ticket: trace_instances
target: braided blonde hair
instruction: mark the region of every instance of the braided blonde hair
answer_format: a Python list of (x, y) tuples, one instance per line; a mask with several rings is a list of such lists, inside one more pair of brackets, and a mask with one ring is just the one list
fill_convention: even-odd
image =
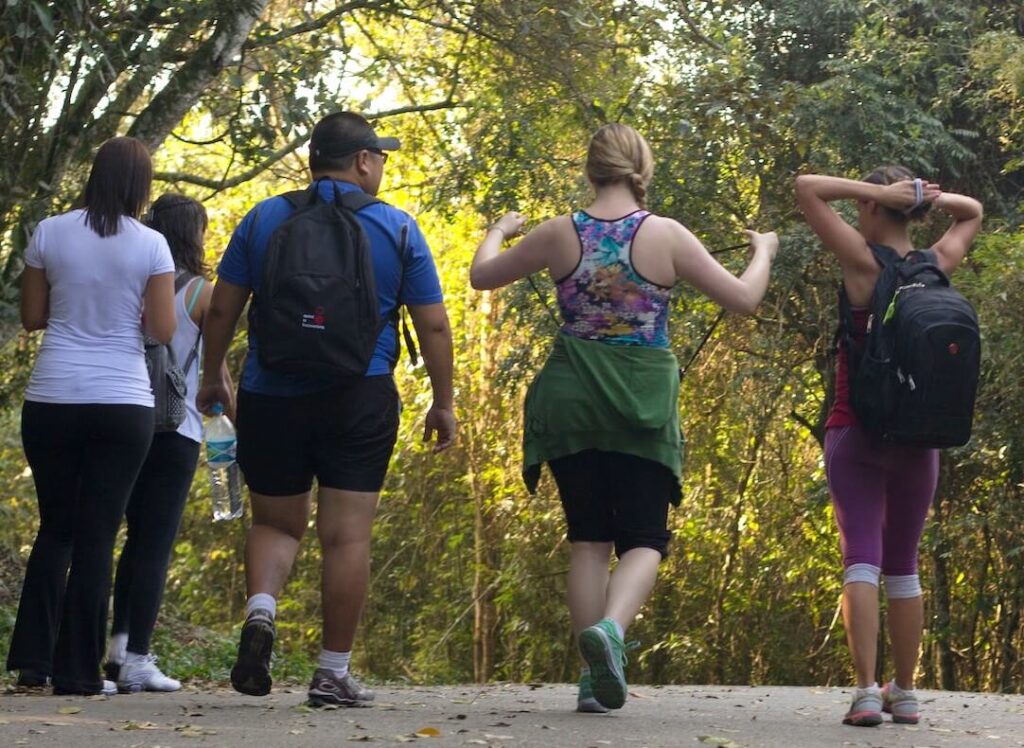
[(604, 124), (590, 139), (586, 164), (586, 175), (595, 188), (621, 182), (627, 184), (641, 208), (646, 206), (647, 187), (653, 175), (653, 155), (645, 139), (634, 128), (616, 123)]

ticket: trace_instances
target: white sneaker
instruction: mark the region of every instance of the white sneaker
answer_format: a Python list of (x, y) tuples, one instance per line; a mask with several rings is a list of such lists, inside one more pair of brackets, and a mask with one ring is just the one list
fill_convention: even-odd
[(135, 693), (143, 691), (149, 691), (170, 692), (179, 690), (181, 686), (180, 681), (168, 677), (162, 673), (156, 665), (156, 658), (153, 654), (141, 655), (128, 654), (128, 659), (121, 667), (117, 683), (117, 690), (122, 693)]
[(113, 681), (104, 679), (100, 694), (106, 696), (116, 695), (118, 692), (118, 685)]

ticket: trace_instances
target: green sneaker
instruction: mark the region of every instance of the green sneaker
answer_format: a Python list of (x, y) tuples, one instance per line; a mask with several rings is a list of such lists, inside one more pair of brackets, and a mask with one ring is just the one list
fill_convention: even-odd
[(590, 673), (586, 673), (581, 675), (579, 682), (579, 687), (577, 707), (577, 712), (588, 713), (608, 713), (609, 709), (600, 704), (594, 697)]
[(581, 632), (579, 638), (579, 646), (584, 659), (590, 667), (593, 694), (597, 702), (608, 709), (618, 709), (622, 707), (628, 694), (624, 671), (626, 659), (624, 642), (618, 633), (616, 624), (611, 618), (605, 618)]

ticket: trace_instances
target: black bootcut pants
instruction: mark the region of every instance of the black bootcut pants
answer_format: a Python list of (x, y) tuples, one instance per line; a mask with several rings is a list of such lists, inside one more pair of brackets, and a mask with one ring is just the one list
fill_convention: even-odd
[(169, 562), (198, 461), (200, 444), (175, 432), (155, 434), (148, 454), (131, 494), (126, 511), (127, 537), (115, 574), (112, 633), (128, 633), (128, 651), (147, 655), (162, 599)]
[(153, 433), (153, 408), (133, 405), (84, 404), (53, 404), (26, 401), (22, 411), (22, 437), (25, 453), (33, 474), (40, 513), (40, 526), (29, 558), (7, 663), (8, 670), (30, 669), (50, 676), (57, 692), (91, 694), (101, 691), (100, 663), (104, 650), (114, 542), (130, 493), (148, 451)]

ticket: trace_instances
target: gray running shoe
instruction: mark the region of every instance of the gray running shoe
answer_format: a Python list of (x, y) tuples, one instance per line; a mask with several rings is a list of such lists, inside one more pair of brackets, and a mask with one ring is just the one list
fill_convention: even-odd
[(248, 616), (242, 628), (236, 662), (231, 671), (231, 683), (235, 690), (244, 694), (258, 696), (266, 695), (271, 691), (272, 680), (270, 672), (270, 661), (276, 633), (273, 618), (268, 610), (256, 609)]
[(919, 705), (915, 690), (904, 691), (891, 681), (882, 687), (881, 692), (883, 706), (881, 710), (891, 714), (893, 723), (914, 724), (919, 723)]
[(865, 688), (855, 688), (853, 696), (851, 706), (843, 720), (843, 724), (855, 726), (871, 727), (878, 726), (882, 721), (881, 713), (883, 705), (881, 690), (876, 686)]
[(347, 673), (342, 677), (338, 677), (333, 670), (325, 668), (318, 668), (314, 673), (309, 687), (308, 694), (310, 705), (317, 706), (333, 705), (350, 707), (363, 706), (369, 706), (376, 696), (373, 691), (363, 687), (351, 673)]

